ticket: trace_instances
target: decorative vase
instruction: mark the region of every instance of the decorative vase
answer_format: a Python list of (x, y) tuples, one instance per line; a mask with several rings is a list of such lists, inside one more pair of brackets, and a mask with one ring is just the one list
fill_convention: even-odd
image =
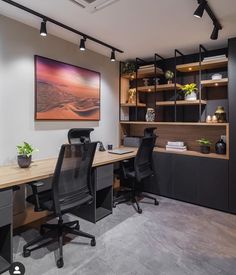
[(146, 117), (145, 117), (147, 122), (154, 122), (155, 118), (155, 110), (152, 108), (147, 108)]
[(206, 145), (201, 145), (200, 147), (201, 153), (205, 154), (209, 154), (210, 152), (210, 146)]
[(211, 123), (212, 122), (212, 118), (209, 114), (206, 119), (206, 123)]
[(220, 154), (225, 155), (226, 153), (226, 143), (222, 140), (224, 139), (220, 139), (215, 145), (216, 154)]
[(217, 120), (219, 123), (223, 123), (226, 122), (226, 112), (224, 111), (224, 107), (220, 106), (218, 106), (216, 110), (215, 115), (217, 119)]
[(28, 168), (30, 165), (32, 160), (32, 156), (29, 156), (29, 157), (25, 155), (18, 155), (17, 158), (19, 167), (22, 168)]
[(193, 101), (197, 100), (197, 96), (196, 92), (191, 92), (191, 94), (185, 95), (185, 100), (188, 101)]
[(213, 115), (212, 117), (212, 121), (213, 123), (217, 123), (218, 121), (216, 115)]
[(149, 84), (149, 78), (145, 78), (143, 79), (144, 85), (146, 88)]

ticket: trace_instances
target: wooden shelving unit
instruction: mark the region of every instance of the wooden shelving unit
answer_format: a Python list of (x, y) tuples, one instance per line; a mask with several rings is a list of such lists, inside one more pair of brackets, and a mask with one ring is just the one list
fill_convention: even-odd
[[(120, 122), (121, 136), (121, 141), (120, 145), (123, 145), (123, 139), (125, 135), (132, 136), (142, 136), (145, 128), (148, 127), (156, 127), (158, 137), (156, 141), (156, 146), (155, 150), (162, 153), (177, 154), (200, 157), (209, 158), (222, 159), (229, 160), (229, 146), (227, 146), (227, 152), (225, 155), (221, 155), (214, 153), (214, 146), (212, 146), (212, 152), (209, 154), (202, 154), (200, 151), (200, 147), (197, 140), (205, 136), (211, 141), (213, 145), (218, 141), (221, 135), (226, 135), (226, 143), (229, 144), (229, 123), (204, 123), (182, 122), (162, 122), (128, 121)], [(168, 141), (176, 141), (178, 140), (184, 141), (187, 146), (188, 150), (183, 152), (169, 151), (166, 150), (165, 147)]]
[(173, 151), (168, 151), (164, 148), (161, 148), (157, 147), (153, 150), (156, 152), (164, 153), (184, 155), (200, 157), (211, 158), (218, 159), (222, 159), (227, 160), (228, 158), (228, 156), (226, 155), (220, 155), (215, 153), (205, 154), (200, 153), (202, 152), (193, 151), (189, 150), (181, 152)]
[[(202, 105), (206, 105), (207, 103), (207, 101), (205, 100), (200, 100), (202, 101), (198, 100), (191, 101), (189, 100), (190, 101), (184, 100), (177, 100), (176, 103), (176, 105), (180, 106), (184, 106), (189, 105), (189, 106), (198, 105), (201, 103)], [(175, 106), (175, 101), (159, 101), (161, 102), (156, 102), (156, 106)]]
[[(136, 107), (136, 104), (134, 103), (121, 103), (121, 107)], [(137, 107), (146, 107), (146, 104), (144, 103), (137, 103)]]
[(228, 84), (228, 78), (222, 78), (224, 79), (214, 80), (202, 80), (201, 83), (202, 87), (214, 87), (223, 86), (227, 86)]
[(155, 122), (137, 121), (121, 121), (120, 124), (129, 124), (146, 125), (162, 125), (185, 126), (198, 126), (215, 127), (229, 127), (229, 123), (211, 123), (193, 122)]
[[(175, 84), (173, 83), (171, 84), (161, 84), (156, 86), (156, 92), (168, 91), (175, 90)], [(151, 85), (153, 86), (146, 86), (138, 87), (138, 91), (141, 92), (155, 92), (155, 85)], [(176, 83), (176, 88), (177, 90), (181, 90), (182, 86), (183, 85), (177, 84)]]
[(177, 71), (184, 72), (190, 72), (202, 70), (206, 70), (219, 68), (226, 67), (228, 63), (228, 58), (223, 59), (214, 61), (202, 62), (200, 68), (200, 63), (198, 62), (184, 64), (178, 65), (176, 67)]
[[(139, 79), (149, 77), (155, 76), (155, 67), (153, 66), (150, 67), (142, 69), (139, 69), (137, 73), (137, 79)], [(134, 79), (136, 78), (136, 74), (135, 72), (130, 74), (124, 74), (120, 76), (123, 78), (130, 79)], [(164, 74), (162, 70), (161, 69), (157, 67), (156, 70), (156, 75), (159, 76)]]

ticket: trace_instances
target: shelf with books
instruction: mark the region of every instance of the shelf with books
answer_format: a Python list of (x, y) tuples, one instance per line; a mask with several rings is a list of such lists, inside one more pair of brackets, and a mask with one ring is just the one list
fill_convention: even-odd
[(223, 79), (215, 80), (211, 80), (213, 79), (207, 80), (201, 80), (201, 83), (202, 87), (211, 87), (226, 86), (228, 85), (228, 78), (221, 78)]
[(177, 65), (176, 68), (179, 72), (192, 72), (202, 70), (219, 69), (217, 68), (227, 67), (228, 62), (228, 58), (221, 58), (223, 59), (215, 60), (211, 60), (206, 62), (202, 61), (200, 65), (200, 62), (198, 62), (183, 64)]

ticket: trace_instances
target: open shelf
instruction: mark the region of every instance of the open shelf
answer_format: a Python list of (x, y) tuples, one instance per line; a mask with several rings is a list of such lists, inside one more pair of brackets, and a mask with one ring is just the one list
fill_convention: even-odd
[[(176, 105), (182, 106), (189, 105), (189, 106), (192, 105), (199, 105), (200, 103), (204, 105), (208, 104), (206, 100), (194, 100), (190, 101), (189, 99), (189, 101), (185, 100), (177, 100), (176, 103)], [(161, 102), (156, 102), (156, 106), (173, 106), (175, 105), (175, 101), (159, 101)]]
[(0, 274), (8, 270), (9, 269), (11, 264), (1, 256), (0, 257)]
[(107, 209), (103, 207), (100, 207), (96, 208), (96, 221), (100, 220), (105, 217), (111, 214), (112, 212), (112, 211)]
[[(134, 103), (121, 103), (121, 107), (136, 107), (136, 104)], [(144, 103), (139, 103), (138, 102), (137, 107), (143, 108), (141, 107), (146, 107), (146, 104)]]
[[(155, 70), (154, 66), (151, 66), (146, 68), (140, 69), (138, 70), (137, 75), (137, 79), (148, 77), (156, 76), (155, 75)], [(120, 77), (124, 78), (129, 79), (134, 79), (136, 78), (136, 74), (135, 72), (133, 73), (128, 74), (124, 74)], [(162, 70), (160, 68), (156, 67), (156, 75), (159, 76), (164, 74)]]
[(168, 125), (185, 126), (208, 126), (212, 127), (217, 126), (221, 126), (228, 127), (229, 125), (229, 123), (211, 123), (193, 122), (155, 122), (137, 121), (120, 121), (121, 124), (129, 124), (146, 125)]
[(222, 155), (214, 153), (207, 154), (203, 154), (200, 152), (187, 150), (187, 151), (180, 152), (172, 151), (168, 151), (164, 148), (156, 147), (155, 146), (154, 151), (164, 153), (178, 154), (192, 156), (201, 157), (210, 158), (223, 159), (227, 160), (228, 158), (228, 156), (226, 155)]
[(228, 84), (228, 78), (222, 78), (224, 79), (214, 80), (203, 80), (201, 81), (201, 85), (204, 87), (214, 87), (223, 86), (227, 86)]
[[(201, 62), (201, 70), (215, 69), (218, 68), (226, 67), (228, 63), (228, 58), (224, 58), (224, 59), (217, 60), (205, 62)], [(200, 63), (198, 62), (194, 62), (196, 63), (191, 63), (178, 65), (177, 64), (176, 69), (181, 72), (186, 72), (199, 71), (200, 69)]]
[[(164, 84), (156, 85), (156, 91), (159, 92), (164, 91), (168, 91), (175, 90), (175, 84), (173, 83), (171, 84)], [(155, 92), (155, 85), (151, 85), (153, 86), (146, 86), (138, 87), (138, 91), (141, 92)], [(176, 84), (176, 89), (179, 90), (182, 88), (182, 85), (178, 84)]]

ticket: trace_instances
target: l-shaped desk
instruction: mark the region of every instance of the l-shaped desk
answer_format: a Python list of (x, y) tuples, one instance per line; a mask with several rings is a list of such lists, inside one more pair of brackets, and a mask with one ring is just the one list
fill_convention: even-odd
[[(19, 168), (18, 165), (0, 166), (0, 274), (9, 269), (11, 263), (13, 258), (12, 242), (13, 228), (13, 188), (33, 181), (45, 180), (53, 175), (57, 160), (56, 158), (33, 161), (30, 167), (26, 169)], [(93, 177), (94, 181), (95, 199), (93, 204), (89, 205), (89, 207), (82, 208), (74, 213), (75, 214), (88, 220), (94, 222), (112, 213), (113, 176), (113, 164), (117, 162), (135, 157), (137, 150), (132, 148), (133, 152), (121, 155), (111, 154), (106, 151), (104, 152), (96, 152), (93, 163)]]

